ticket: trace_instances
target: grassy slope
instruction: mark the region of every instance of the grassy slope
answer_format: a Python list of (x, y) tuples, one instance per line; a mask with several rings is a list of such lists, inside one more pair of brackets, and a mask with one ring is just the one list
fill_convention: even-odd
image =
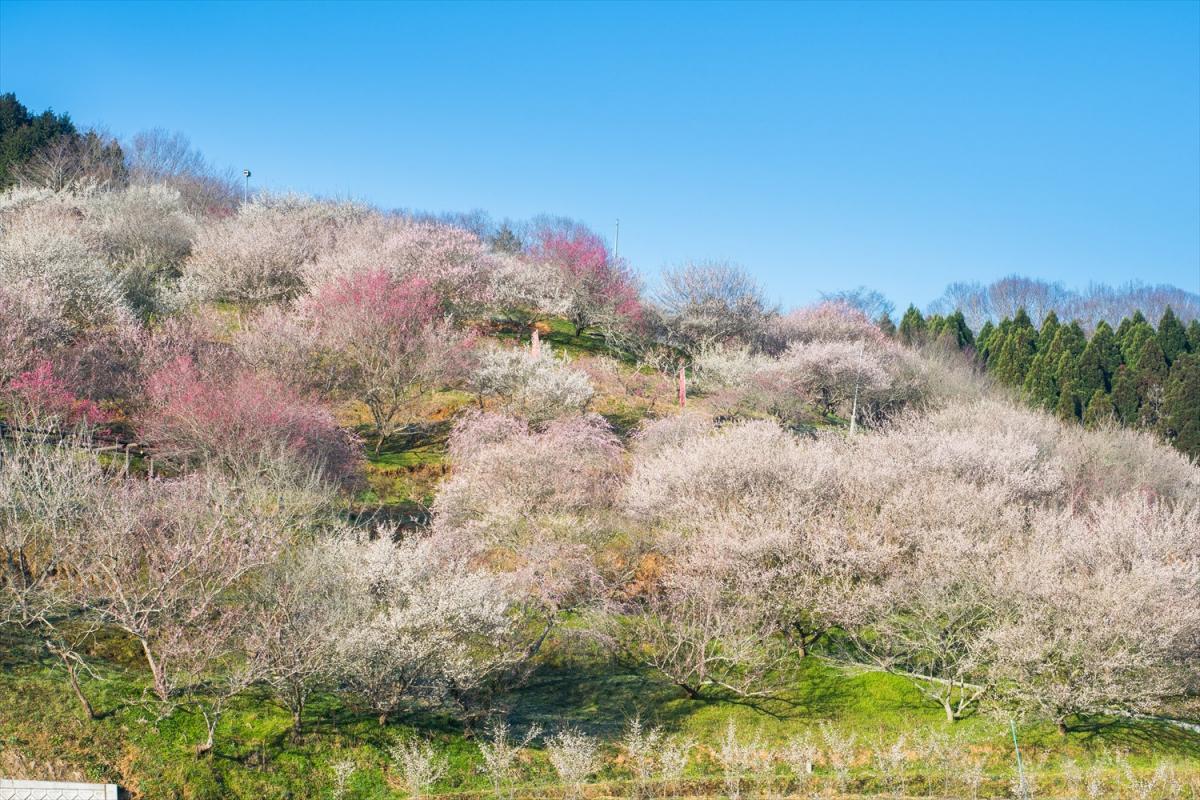
[[(358, 766), (347, 798), (403, 797), (386, 755), (387, 742), (412, 730), (433, 738), (451, 761), (450, 775), (436, 787), (441, 794), (489, 795), (469, 734), (451, 719), (423, 712), (381, 728), (369, 714), (358, 714), (331, 696), (316, 698), (306, 716), (306, 733), (296, 742), (289, 735), (290, 716), (261, 692), (240, 697), (222, 723), (215, 754), (198, 760), (191, 748), (204, 737), (201, 719), (182, 712), (160, 721), (150, 709), (135, 704), (148, 688), (135, 653), (119, 640), (103, 641), (94, 654), (98, 672), (84, 687), (104, 716), (97, 721), (85, 721), (55, 663), (40, 657), (27, 639), (0, 640), (0, 773), (116, 781), (147, 798), (330, 798), (332, 762), (349, 758)], [(788, 705), (777, 705), (768, 712), (741, 705), (691, 701), (654, 675), (626, 670), (587, 649), (565, 641), (552, 647), (527, 686), (505, 701), (517, 728), (535, 722), (550, 730), (570, 723), (612, 741), (633, 715), (704, 742), (689, 771), (688, 793), (715, 793), (718, 771), (710, 750), (732, 717), (745, 737), (757, 733), (766, 745), (775, 746), (828, 720), (866, 747), (907, 734), (914, 757), (919, 739), (940, 731), (963, 737), (962, 747), (986, 760), (992, 797), (1004, 793), (1012, 771), (1011, 743), (1005, 726), (982, 716), (951, 726), (905, 680), (874, 673), (847, 675), (814, 659)], [(418, 431), (385, 443), (377, 455), (367, 443), (366, 482), (350, 503), (356, 511), (402, 519), (422, 517), (446, 468), (445, 443), (453, 413), (474, 400), (461, 392), (441, 392), (427, 399)], [(1026, 755), (1047, 786), (1062, 783), (1060, 758), (1065, 755), (1089, 761), (1111, 750), (1129, 752), (1132, 764), (1145, 769), (1158, 757), (1173, 759), (1200, 782), (1200, 736), (1148, 724), (1115, 724), (1061, 738), (1049, 727), (1025, 728), (1021, 733)], [(621, 396), (610, 387), (594, 404), (621, 430), (627, 429), (649, 410), (644, 397)], [(586, 357), (604, 350), (597, 338), (573, 336), (564, 324), (553, 325), (545, 338), (571, 357)], [(543, 755), (535, 752), (524, 768), (525, 795), (552, 784), (552, 772)], [(599, 776), (597, 794), (619, 794), (628, 789), (625, 772), (611, 761)], [(866, 793), (878, 788), (878, 778), (869, 763), (856, 766), (857, 787)], [(649, 406), (659, 411), (671, 406), (670, 386)], [(363, 425), (362, 414), (349, 407), (342, 418), (347, 425)], [(926, 780), (921, 766), (911, 767), (913, 792)]]
[[(451, 761), (450, 774), (436, 787), (439, 794), (485, 796), (489, 794), (473, 745), (459, 724), (435, 714), (416, 714), (381, 728), (370, 714), (359, 714), (329, 696), (318, 698), (306, 716), (306, 731), (297, 742), (288, 735), (289, 715), (260, 693), (240, 698), (221, 725), (216, 754), (196, 759), (191, 748), (204, 737), (200, 718), (184, 712), (158, 722), (150, 709), (131, 704), (146, 688), (141, 672), (101, 659), (99, 676), (84, 684), (104, 718), (87, 722), (52, 662), (33, 660), (25, 642), (5, 641), (0, 686), (0, 771), (11, 771), (23, 764), (42, 775), (118, 781), (147, 798), (329, 798), (332, 762), (349, 758), (358, 766), (348, 798), (401, 798), (395, 773), (387, 767), (386, 745), (394, 736), (412, 732), (432, 738)], [(690, 734), (711, 747), (732, 717), (745, 738), (756, 733), (767, 746), (775, 746), (828, 720), (867, 746), (907, 733), (913, 751), (924, 736), (941, 731), (963, 737), (963, 747), (986, 760), (993, 796), (998, 796), (1012, 774), (1011, 746), (1006, 728), (983, 716), (949, 726), (905, 681), (877, 673), (849, 676), (813, 660), (794, 696), (796, 706), (769, 714), (745, 706), (690, 701), (653, 675), (626, 671), (595, 656), (543, 664), (513, 703), (511, 719), (519, 727), (536, 721), (549, 730), (568, 723), (610, 740), (618, 738), (626, 721), (637, 714), (669, 731)], [(1058, 758), (1066, 754), (1087, 762), (1113, 749), (1128, 752), (1132, 764), (1146, 769), (1155, 757), (1171, 758), (1200, 779), (1200, 736), (1144, 725), (1113, 725), (1062, 737), (1047, 727), (1022, 728), (1023, 750), (1046, 791), (1062, 782)], [(691, 792), (715, 788), (719, 771), (702, 746), (688, 776)], [(525, 794), (536, 794), (554, 781), (544, 757), (536, 751), (525, 769)], [(627, 775), (611, 761), (596, 780), (606, 784), (605, 795), (625, 792)], [(854, 784), (867, 793), (878, 788), (878, 774), (866, 763), (856, 766)], [(922, 766), (910, 767), (912, 791), (926, 780)]]

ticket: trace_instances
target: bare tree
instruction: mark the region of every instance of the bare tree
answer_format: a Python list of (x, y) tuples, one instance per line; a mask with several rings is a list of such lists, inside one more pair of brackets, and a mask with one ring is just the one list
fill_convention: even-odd
[(125, 183), (127, 175), (120, 146), (113, 138), (105, 133), (93, 130), (84, 133), (57, 136), (32, 155), (27, 161), (13, 166), (12, 172), (18, 183), (28, 186), (42, 187), (55, 191), (90, 189), (109, 189), (119, 187)]
[(131, 182), (144, 185), (164, 184), (178, 190), (193, 213), (216, 214), (229, 212), (237, 206), (241, 194), (232, 169), (218, 170), (199, 151), (192, 147), (188, 138), (179, 132), (171, 133), (160, 127), (136, 133), (125, 147), (125, 161)]
[(692, 354), (716, 344), (729, 342), (749, 344), (757, 342), (772, 312), (756, 280), (741, 267), (722, 262), (698, 262), (668, 270), (663, 273), (662, 286), (654, 298), (662, 310), (671, 342)]

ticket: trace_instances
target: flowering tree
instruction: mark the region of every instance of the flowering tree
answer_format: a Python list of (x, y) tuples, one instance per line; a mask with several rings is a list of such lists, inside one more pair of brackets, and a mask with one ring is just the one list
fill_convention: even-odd
[(22, 373), (3, 387), (3, 394), (15, 409), (14, 417), (22, 419), (37, 428), (57, 430), (76, 425), (90, 427), (106, 420), (108, 416), (93, 401), (75, 396), (65, 380), (58, 376), (49, 361), (42, 361), (31, 370)]
[(58, 347), (66, 337), (64, 325), (53, 297), (46, 292), (20, 293), (0, 288), (0, 385), (6, 384), (20, 373), (33, 368), (38, 360), (44, 358), (44, 354)]
[(553, 418), (583, 412), (595, 392), (586, 374), (567, 366), (563, 360), (556, 358), (547, 345), (538, 354), (523, 348), (504, 349), (494, 348), (483, 352), (470, 380), (471, 387), (481, 397), (498, 397), (506, 410), (525, 418), (534, 423), (540, 423)]
[(1199, 677), (1194, 653), (1200, 630), (1200, 510), (1175, 509), (1135, 495), (1099, 503), (1078, 514), (1070, 509), (1039, 514), (1026, 547), (1014, 551), (1002, 574), (1016, 610), (1014, 620), (997, 633), (996, 679), (999, 701), (1017, 710), (1053, 720), (1064, 733), (1072, 716), (1169, 713), (1173, 704), (1193, 691)]
[(70, 543), (91, 524), (95, 512), (108, 491), (108, 480), (96, 456), (78, 448), (87, 441), (68, 438), (53, 445), (16, 437), (0, 441), (0, 625), (13, 624), (34, 632), (63, 668), (77, 699), (88, 718), (95, 717), (95, 710), (81, 688), (79, 677), (87, 669), (81, 655), (82, 645), (95, 630), (94, 621), (80, 619), (74, 612), (74, 594), (68, 582), (74, 571)]
[(131, 637), (138, 644), (150, 672), (154, 696), (166, 714), (182, 703), (200, 711), (206, 719), (207, 737), (200, 750), (211, 750), (217, 724), (229, 699), (262, 676), (257, 663), (242, 657), (241, 640), (246, 627), (247, 605), (238, 600), (250, 581), (278, 558), (289, 538), (305, 530), (305, 524), (290, 513), (289, 503), (262, 478), (242, 485), (213, 473), (197, 472), (176, 481), (123, 482), (113, 487), (88, 524), (69, 544), (75, 603), (91, 616)]
[(400, 414), (424, 394), (463, 373), (467, 364), (470, 342), (443, 317), (438, 300), (429, 283), (420, 278), (398, 280), (383, 270), (373, 270), (338, 279), (320, 289), (307, 303), (304, 310), (311, 320), (321, 349), (329, 354), (330, 361), (339, 372), (341, 390), (364, 403), (370, 411), (377, 439), (376, 449), (401, 427)]
[(636, 326), (641, 320), (643, 313), (637, 280), (625, 263), (612, 255), (600, 237), (582, 225), (568, 220), (543, 220), (535, 229), (528, 256), (557, 267), (565, 278), (570, 299), (566, 317), (575, 327), (577, 336), (593, 328), (609, 329)]
[(384, 529), (371, 541), (358, 543), (348, 539), (342, 544), (340, 557), (328, 561), (350, 585), (352, 595), (368, 600), (353, 625), (340, 639), (341, 656), (340, 671), (345, 683), (379, 714), (380, 725), (405, 702), (438, 701), (450, 694), (464, 694), (526, 655), (517, 642), (516, 618), (509, 612), (514, 602), (505, 582), (483, 571), (473, 569), (453, 551), (426, 537), (393, 542), (393, 530)]
[(161, 184), (131, 186), (122, 190), (99, 193), (85, 206), (86, 226), (97, 247), (121, 282), (127, 300), (131, 306), (144, 312), (159, 312), (170, 308), (170, 301), (182, 264), (191, 251), (198, 228), (197, 222), (188, 211), (179, 191)]
[(570, 308), (571, 299), (565, 274), (551, 264), (509, 254), (495, 254), (496, 267), (490, 274), (490, 282), (487, 292), (487, 303), (493, 317), (499, 321), (513, 323), (521, 327), (527, 327), (540, 318), (566, 315)]
[(187, 355), (175, 358), (149, 377), (146, 390), (150, 404), (140, 421), (140, 430), (157, 452), (184, 462), (212, 462), (233, 470), (252, 463), (265, 454), (280, 452), (334, 480), (347, 479), (358, 467), (353, 440), (339, 428), (329, 411), (277, 380), (244, 370), (228, 376), (205, 376)]
[(220, 300), (249, 304), (278, 302), (301, 295), (305, 287), (304, 268), (320, 254), (334, 247), (340, 230), (367, 215), (366, 209), (358, 205), (326, 202), (295, 196), (257, 198), (239, 207), (236, 215), (210, 223), (199, 230), (192, 253), (183, 270), (182, 288), (187, 299)]
[(692, 354), (720, 343), (733, 342), (748, 344), (757, 343), (771, 313), (761, 289), (751, 276), (742, 269), (733, 265), (715, 262), (690, 264), (663, 272), (662, 287), (655, 298), (663, 312), (672, 343)]
[(123, 323), (131, 317), (125, 298), (123, 285), (91, 243), (82, 221), (83, 214), (74, 198), (51, 195), (22, 203), (6, 214), (0, 237), (0, 285), (14, 295), (51, 298), (53, 310), (62, 327), (71, 333), (91, 327)]
[(343, 656), (342, 640), (363, 620), (364, 598), (354, 594), (353, 587), (344, 580), (331, 580), (331, 570), (342, 569), (344, 553), (336, 539), (295, 546), (267, 570), (263, 579), (255, 584), (251, 592), (252, 609), (247, 624), (245, 647), (249, 660), (258, 665), (264, 680), (274, 691), (282, 705), (292, 713), (292, 736), (300, 735), (305, 708), (313, 692), (333, 684), (338, 674)]
[(359, 275), (368, 272), (383, 272), (396, 284), (422, 284), (444, 312), (465, 316), (473, 314), (488, 305), (493, 276), (499, 261), (476, 235), (460, 227), (430, 220), (419, 220), (401, 216), (371, 214), (341, 232), (336, 247), (327, 249), (303, 268), (304, 280), (311, 291), (320, 292), (321, 287), (356, 280)]

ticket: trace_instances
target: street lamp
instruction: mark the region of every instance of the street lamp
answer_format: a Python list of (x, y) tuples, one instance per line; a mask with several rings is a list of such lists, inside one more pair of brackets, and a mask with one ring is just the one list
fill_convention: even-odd
[(244, 169), (242, 173), (244, 177), (244, 203), (248, 202), (248, 183), (252, 173), (249, 169)]

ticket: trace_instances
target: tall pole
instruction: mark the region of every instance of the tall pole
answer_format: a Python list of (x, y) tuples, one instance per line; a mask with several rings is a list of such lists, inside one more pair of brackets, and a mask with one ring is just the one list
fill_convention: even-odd
[(1010, 725), (1016, 756), (1017, 765), (1018, 769), (1019, 785), (1022, 800), (1029, 800), (1028, 790), (1023, 771), (1023, 766), (1022, 759), (1017, 738), (1017, 734), (1015, 726), (1015, 720), (1010, 719)]
[(615, 222), (614, 256), (614, 260), (619, 259), (619, 237), (620, 221), (618, 217)]
[(244, 182), (244, 196), (243, 200), (244, 204), (248, 202), (248, 183), (251, 176), (251, 172), (248, 168), (243, 170)]

